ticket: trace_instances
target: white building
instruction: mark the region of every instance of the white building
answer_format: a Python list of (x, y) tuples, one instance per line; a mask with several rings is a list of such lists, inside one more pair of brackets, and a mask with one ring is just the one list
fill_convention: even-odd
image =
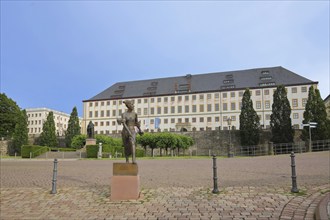
[[(46, 120), (49, 113), (49, 112), (53, 112), (56, 131), (57, 136), (64, 136), (67, 128), (70, 117), (70, 115), (63, 112), (58, 111), (46, 108), (29, 108), (25, 110), (28, 118), (28, 134), (31, 135), (39, 135), (42, 133), (43, 129), (43, 124)], [(81, 123), (82, 119), (80, 119)]]
[(272, 67), (235, 71), (192, 75), (190, 74), (184, 76), (117, 83), (90, 99), (83, 101), (83, 117), (82, 132), (86, 134), (86, 126), (90, 120), (95, 124), (95, 134), (107, 134), (120, 132), (122, 127), (117, 124), (116, 120), (126, 108), (122, 102), (127, 99), (134, 100), (135, 110), (138, 114), (142, 129), (152, 131), (190, 131), (215, 130), (219, 129), (224, 130), (228, 129), (228, 118), (231, 118), (231, 129), (239, 129), (239, 118), (243, 93), (247, 87), (252, 93), (251, 98), (253, 102), (253, 106), (259, 115), (262, 128), (269, 128), (273, 99), (273, 93), (278, 85), (284, 85), (287, 90), (287, 96), (290, 102), (292, 110), (291, 116), (293, 125), (296, 129), (301, 128), (305, 106), (308, 96), (309, 86), (317, 86), (318, 82), (312, 81), (296, 74), (282, 67)]

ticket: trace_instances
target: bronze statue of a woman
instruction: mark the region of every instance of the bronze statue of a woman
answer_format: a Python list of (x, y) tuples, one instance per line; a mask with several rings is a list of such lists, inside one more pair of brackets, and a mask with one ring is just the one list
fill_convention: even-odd
[(136, 163), (135, 151), (136, 145), (136, 132), (135, 127), (137, 127), (139, 131), (139, 134), (142, 135), (143, 133), (140, 128), (140, 122), (138, 121), (138, 117), (136, 112), (134, 112), (134, 106), (133, 101), (129, 100), (127, 100), (123, 102), (126, 106), (127, 107), (127, 111), (123, 113), (122, 112), (121, 118), (117, 118), (118, 125), (123, 124), (122, 137), (123, 143), (125, 150), (126, 163), (129, 163), (129, 158), (132, 154), (132, 163)]

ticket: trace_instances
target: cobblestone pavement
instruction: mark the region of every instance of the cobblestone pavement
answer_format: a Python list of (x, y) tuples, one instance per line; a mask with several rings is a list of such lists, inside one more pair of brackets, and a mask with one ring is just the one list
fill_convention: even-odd
[(110, 200), (110, 183), (113, 160), (60, 160), (58, 166), (58, 177), (57, 194), (51, 195), (52, 160), (1, 160), (1, 172), (0, 219), (147, 219), (258, 219), (313, 219), (315, 208), (326, 192), (330, 191), (329, 176), (330, 159), (329, 152), (298, 154), (296, 160), (299, 194), (291, 194), (291, 171), (289, 155), (249, 158), (232, 158), (218, 159), (219, 194), (212, 194), (212, 159), (140, 160), (139, 165), (142, 187), (140, 200), (116, 202)]

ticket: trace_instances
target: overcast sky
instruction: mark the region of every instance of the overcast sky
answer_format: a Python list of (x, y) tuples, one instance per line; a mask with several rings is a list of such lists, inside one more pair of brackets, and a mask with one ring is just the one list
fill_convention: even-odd
[(79, 116), (82, 117), (82, 101), (89, 99), (117, 82), (216, 72), (239, 70), (255, 68), (281, 66), (313, 81), (318, 81), (322, 98), (326, 98), (329, 92), (329, 1), (149, 1), (1, 1), (1, 91), (14, 100), (22, 108), (46, 107), (70, 114), (74, 105), (78, 108)]

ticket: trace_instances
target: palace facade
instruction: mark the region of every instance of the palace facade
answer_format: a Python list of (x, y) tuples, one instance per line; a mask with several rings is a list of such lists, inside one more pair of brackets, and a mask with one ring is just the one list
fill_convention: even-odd
[(308, 97), (309, 86), (317, 86), (318, 82), (312, 81), (282, 67), (271, 67), (225, 72), (221, 72), (202, 74), (189, 74), (182, 76), (116, 83), (107, 89), (87, 100), (83, 100), (83, 115), (82, 132), (86, 134), (86, 127), (90, 120), (95, 124), (95, 134), (107, 134), (120, 132), (123, 127), (118, 125), (116, 120), (126, 108), (122, 101), (129, 99), (134, 100), (135, 110), (138, 114), (142, 129), (148, 131), (193, 131), (239, 129), (239, 118), (243, 94), (246, 88), (250, 89), (253, 106), (259, 116), (261, 127), (267, 130), (270, 126), (270, 116), (272, 112), (273, 94), (278, 85), (284, 85), (287, 90), (287, 96), (290, 102), (292, 111), (291, 115), (293, 127), (297, 129), (302, 129), (303, 114)]

